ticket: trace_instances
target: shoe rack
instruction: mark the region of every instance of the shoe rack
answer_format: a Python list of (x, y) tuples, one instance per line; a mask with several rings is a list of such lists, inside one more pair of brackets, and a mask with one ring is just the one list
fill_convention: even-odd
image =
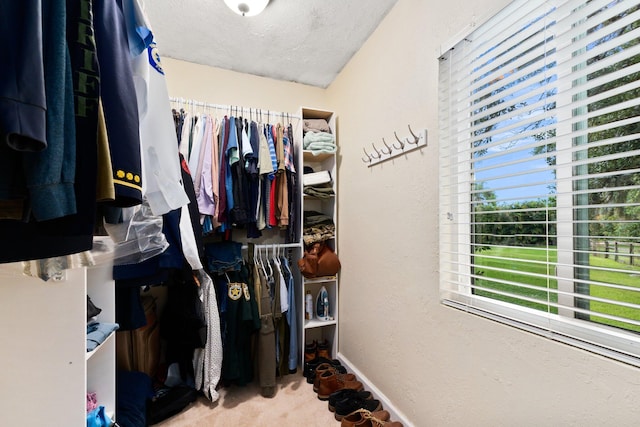
[[(302, 276), (302, 288), (299, 294), (300, 308), (298, 312), (301, 318), (301, 364), (304, 362), (304, 347), (314, 341), (321, 342), (328, 341), (331, 357), (335, 358), (338, 350), (339, 283), (339, 273), (334, 276), (317, 277), (309, 279)], [(313, 153), (312, 151), (302, 150), (302, 161), (299, 169), (302, 173), (305, 166), (310, 167), (316, 172), (328, 171), (332, 179), (334, 195), (328, 198), (319, 198), (302, 194), (302, 211), (315, 211), (320, 212), (331, 217), (335, 225), (335, 232), (334, 237), (324, 242), (338, 254), (338, 250), (337, 185), (338, 181), (337, 168), (337, 153)], [(331, 320), (320, 320), (316, 318), (309, 320), (305, 318), (305, 299), (307, 291), (311, 292), (314, 308), (316, 303), (316, 298), (323, 285), (326, 289), (329, 297), (330, 312)], [(301, 112), (302, 120), (309, 119), (325, 119), (328, 123), (333, 135), (336, 135), (336, 146), (339, 147), (336, 129), (336, 116), (334, 112), (302, 107)], [(304, 230), (301, 217), (300, 231), (304, 234)], [(300, 172), (301, 180), (300, 191), (303, 192), (302, 175)], [(304, 247), (304, 236), (300, 236)], [(301, 128), (300, 135), (300, 142), (303, 136)]]

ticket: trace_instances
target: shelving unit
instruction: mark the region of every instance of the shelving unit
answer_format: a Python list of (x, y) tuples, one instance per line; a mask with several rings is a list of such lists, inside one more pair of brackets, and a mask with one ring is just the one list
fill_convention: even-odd
[[(338, 349), (339, 284), (339, 272), (337, 276), (318, 277), (309, 279), (302, 277), (302, 287), (299, 298), (301, 322), (303, 326), (301, 333), (301, 359), (304, 363), (304, 347), (315, 340), (319, 342), (327, 339), (332, 357), (336, 357)], [(322, 199), (302, 194), (302, 211), (316, 211), (330, 216), (333, 220), (336, 228), (334, 238), (327, 240), (326, 244), (338, 254), (337, 187), (337, 153), (319, 153), (315, 155), (312, 151), (303, 150), (301, 170), (306, 166), (310, 167), (316, 172), (329, 171), (332, 179), (334, 195), (326, 199)], [(305, 319), (305, 296), (307, 291), (311, 292), (315, 306), (316, 296), (323, 285), (328, 291), (332, 320)], [(336, 136), (336, 116), (333, 112), (303, 107), (301, 111), (302, 120), (309, 119), (326, 119), (332, 132)], [(302, 244), (304, 248), (304, 241), (301, 235)], [(339, 145), (336, 139), (336, 145)]]
[[(114, 332), (99, 346), (91, 352), (87, 352), (86, 359), (85, 375), (86, 391), (96, 393), (99, 404), (105, 406), (106, 412), (110, 418), (115, 419), (116, 398), (115, 393), (116, 358), (116, 340)], [(97, 317), (98, 321), (115, 323), (115, 286), (112, 277), (112, 267), (110, 265), (87, 269), (86, 293), (90, 296), (95, 305), (103, 310)], [(86, 303), (85, 305), (85, 320), (86, 318)]]
[(86, 425), (86, 391), (96, 391), (99, 404), (104, 405), (108, 414), (115, 417), (115, 339), (113, 335), (91, 353), (86, 352), (86, 296), (88, 292), (95, 305), (102, 309), (98, 319), (111, 322), (115, 319), (115, 294), (110, 265), (67, 270), (65, 281), (49, 282), (22, 274), (22, 263), (0, 264), (0, 299), (2, 306), (0, 313), (0, 333), (4, 340), (0, 350), (0, 363), (4, 371), (0, 378), (0, 395), (4, 410), (0, 412), (0, 426), (36, 425), (52, 425), (79, 426)]

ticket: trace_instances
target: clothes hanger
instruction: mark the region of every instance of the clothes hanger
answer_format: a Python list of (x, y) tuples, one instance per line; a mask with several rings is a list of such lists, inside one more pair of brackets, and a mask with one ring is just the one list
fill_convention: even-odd
[(272, 246), (271, 244), (272, 252), (272, 256), (271, 258), (274, 263), (279, 268), (277, 269), (281, 269), (281, 265), (280, 261), (277, 256), (276, 251), (276, 246), (274, 243)]
[[(264, 248), (260, 248), (260, 265), (262, 268), (262, 272), (264, 273), (264, 277), (270, 278), (273, 273), (274, 272), (268, 273), (265, 265), (265, 261), (263, 257), (262, 250), (263, 252)], [(270, 271), (271, 270), (271, 266), (269, 266)]]
[(268, 272), (266, 275), (267, 277), (272, 278), (273, 276), (273, 270), (270, 263), (268, 259), (268, 247), (264, 246), (265, 252), (265, 262), (264, 266), (265, 268), (268, 267)]
[(262, 250), (260, 246), (256, 245), (256, 249), (257, 253), (256, 258), (256, 262), (258, 266), (262, 271), (266, 278), (266, 276), (267, 276), (262, 257)]

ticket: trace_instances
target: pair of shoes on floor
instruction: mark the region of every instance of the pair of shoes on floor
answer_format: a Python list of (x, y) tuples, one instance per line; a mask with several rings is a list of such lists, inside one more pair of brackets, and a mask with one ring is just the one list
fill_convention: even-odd
[(363, 418), (366, 418), (367, 411), (369, 413), (377, 411), (382, 411), (382, 406), (380, 401), (376, 399), (367, 399), (356, 395), (357, 396), (352, 396), (340, 401), (336, 402), (334, 416), (336, 420), (340, 421), (345, 417), (354, 413), (360, 410)]
[(343, 417), (341, 421), (341, 427), (403, 427), (402, 423), (395, 421), (389, 421), (390, 417), (389, 412), (384, 410), (378, 411), (371, 411), (364, 409), (359, 409)]
[(308, 362), (316, 358), (320, 358), (331, 359), (329, 342), (326, 339), (321, 342), (317, 342), (315, 339), (312, 343), (305, 345), (304, 358), (305, 362)]
[(322, 364), (328, 364), (333, 367), (337, 369), (342, 369), (345, 371), (341, 373), (346, 373), (346, 369), (343, 368), (340, 361), (336, 359), (329, 359), (322, 357), (316, 357), (316, 358), (304, 363), (303, 376), (307, 378), (307, 383), (314, 383), (315, 377), (315, 373), (318, 366)]
[(321, 380), (321, 375), (325, 372), (332, 372), (337, 374), (346, 375), (347, 373), (346, 368), (341, 365), (336, 366), (328, 363), (323, 363), (317, 366), (312, 376), (308, 378), (308, 383), (310, 379), (313, 384), (313, 392), (318, 393), (319, 388)]
[(357, 380), (354, 374), (348, 373), (340, 373), (334, 368), (329, 368), (323, 371), (317, 370), (316, 377), (318, 384), (317, 391), (314, 384), (314, 390), (320, 400), (328, 400), (331, 394), (343, 389), (352, 389), (358, 391), (362, 391), (364, 388), (361, 382)]
[(328, 401), (328, 408), (331, 412), (335, 412), (335, 407), (336, 403), (344, 400), (350, 397), (356, 396), (365, 399), (372, 399), (373, 397), (370, 391), (359, 391), (351, 389), (343, 389), (335, 392), (330, 395)]

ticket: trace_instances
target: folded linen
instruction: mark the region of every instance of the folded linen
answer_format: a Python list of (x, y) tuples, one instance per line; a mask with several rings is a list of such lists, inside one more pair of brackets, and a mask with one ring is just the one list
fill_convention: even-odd
[(325, 119), (304, 119), (303, 124), (303, 132), (326, 132), (330, 133), (331, 131), (330, 127)]
[(93, 351), (96, 348), (106, 340), (110, 334), (119, 329), (119, 325), (117, 323), (101, 322), (91, 322), (87, 324), (87, 352)]
[(309, 144), (320, 142), (325, 143), (330, 143), (335, 144), (335, 137), (333, 134), (325, 132), (309, 132), (304, 135), (303, 140), (303, 145), (306, 150)]

